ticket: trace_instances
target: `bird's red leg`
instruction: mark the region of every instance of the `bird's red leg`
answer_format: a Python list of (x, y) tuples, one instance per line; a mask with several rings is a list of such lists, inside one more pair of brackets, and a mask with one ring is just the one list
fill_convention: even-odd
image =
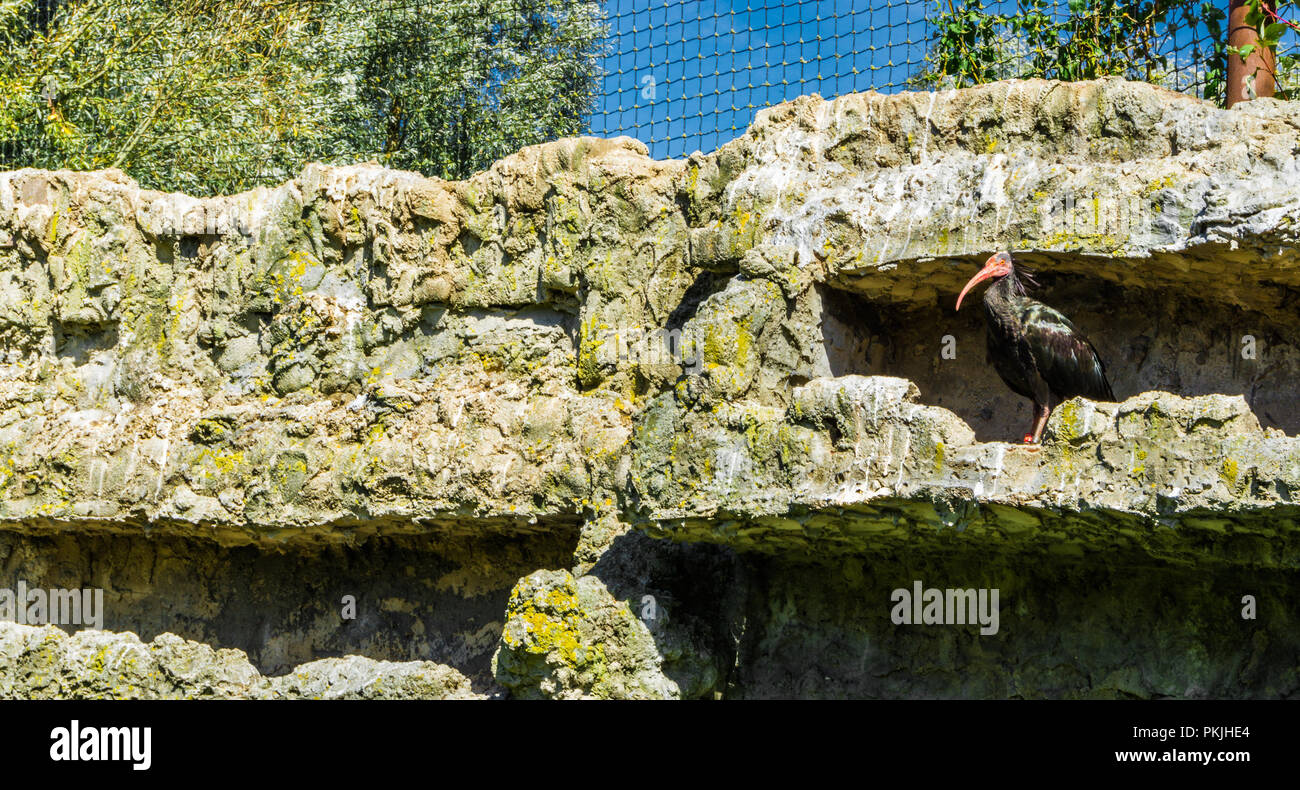
[(1052, 409), (1048, 406), (1035, 403), (1035, 417), (1032, 435), (1025, 435), (1025, 444), (1039, 444), (1041, 436)]

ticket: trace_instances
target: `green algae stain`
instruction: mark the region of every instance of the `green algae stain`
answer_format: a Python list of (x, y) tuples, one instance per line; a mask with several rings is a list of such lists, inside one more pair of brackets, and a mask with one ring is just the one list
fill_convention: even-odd
[(1239, 467), (1237, 462), (1231, 458), (1225, 458), (1220, 469), (1220, 476), (1230, 489), (1235, 489), (1239, 478)]
[(582, 607), (574, 577), (569, 572), (562, 572), (557, 584), (538, 574), (524, 578), (513, 589), (507, 607), (507, 621), (501, 635), (501, 649), (494, 661), (498, 673), (528, 681), (554, 675), (563, 683), (586, 687), (594, 696), (601, 696), (610, 672), (604, 646), (599, 644), (589, 644), (583, 633), (582, 623), (590, 616)]
[(585, 387), (590, 388), (599, 385), (604, 378), (600, 356), (600, 350), (605, 341), (601, 335), (609, 329), (608, 325), (598, 323), (594, 316), (590, 321), (581, 321), (579, 327), (579, 336), (577, 370), (580, 383)]
[(1060, 414), (1060, 419), (1057, 428), (1057, 434), (1065, 443), (1074, 443), (1086, 435), (1087, 427), (1080, 413), (1077, 401), (1071, 400), (1060, 405), (1057, 410)]

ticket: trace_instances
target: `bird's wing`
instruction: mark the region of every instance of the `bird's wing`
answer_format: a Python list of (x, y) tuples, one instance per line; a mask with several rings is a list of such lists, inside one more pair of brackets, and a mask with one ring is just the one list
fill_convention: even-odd
[(1099, 355), (1086, 337), (1060, 311), (1029, 299), (1021, 317), (1023, 329), (1039, 372), (1055, 395), (1063, 399), (1081, 395), (1090, 399), (1113, 401), (1114, 396)]

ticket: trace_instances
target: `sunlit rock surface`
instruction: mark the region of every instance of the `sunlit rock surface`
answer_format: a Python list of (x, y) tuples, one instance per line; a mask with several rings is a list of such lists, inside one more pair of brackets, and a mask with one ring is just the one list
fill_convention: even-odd
[[(807, 97), (760, 112), (749, 133), (712, 154), (655, 162), (635, 140), (572, 139), (528, 148), (461, 183), (369, 166), (312, 166), (283, 186), (207, 200), (141, 190), (123, 174), (22, 171), (0, 174), (0, 585), (105, 589), (105, 631), (72, 636), (6, 626), (0, 680), (4, 696), (357, 696), (686, 697), (845, 696), (1294, 696), (1300, 686), (1300, 633), (1291, 622), (1300, 554), (1292, 492), (1300, 489), (1297, 329), (1300, 108), (1264, 99), (1226, 110), (1148, 85), (1112, 80), (1088, 83), (1012, 82), (938, 93)], [(1001, 248), (1038, 273), (1039, 297), (1066, 312), (1100, 349), (1120, 403), (1066, 402), (1053, 413), (1041, 448), (1018, 446), (1031, 413), (987, 368), (979, 310), (953, 311), (955, 294), (988, 254)], [(1001, 589), (999, 633), (981, 637), (976, 626), (897, 626), (889, 620), (891, 590), (924, 584)], [(159, 685), (124, 670), (102, 680), (92, 651), (175, 651), (213, 666)]]
[(1117, 404), (1070, 400), (1053, 412), (1041, 447), (975, 442), (970, 428), (945, 410), (916, 404), (916, 388), (903, 379), (848, 377), (815, 380), (794, 390), (792, 403), (786, 410), (743, 408), (652, 415), (634, 452), (636, 489), (659, 506), (647, 510), (660, 533), (687, 540), (713, 540), (747, 550), (818, 553), (859, 548), (915, 548), (940, 541), (966, 541), (1018, 551), (1082, 554), (1087, 549), (1139, 549), (1152, 556), (1206, 566), (1214, 560), (1293, 569), (1300, 560), (1300, 535), (1293, 496), (1300, 467), (1300, 440), (1262, 429), (1240, 397), (1206, 396), (1190, 399), (1150, 392)]
[(135, 635), (85, 629), (70, 637), (53, 626), (38, 627), (0, 622), (0, 699), (242, 699), (410, 699), (475, 699), (468, 680), (452, 668), (428, 662), (391, 663), (355, 656), (344, 659), (325, 659), (301, 665), (285, 676), (263, 678), (240, 651), (214, 648), (164, 633), (149, 643), (142, 643)]

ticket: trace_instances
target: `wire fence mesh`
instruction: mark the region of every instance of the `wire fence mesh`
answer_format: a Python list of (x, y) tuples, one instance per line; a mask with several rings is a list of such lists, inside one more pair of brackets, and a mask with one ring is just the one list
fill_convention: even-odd
[(929, 30), (927, 11), (933, 0), (870, 0), (866, 2), (751, 0), (744, 2), (714, 2), (707, 0), (631, 0), (610, 5), (610, 53), (605, 58), (602, 96), (591, 120), (591, 132), (598, 135), (628, 134), (644, 141), (656, 157), (676, 157), (697, 150), (708, 151), (744, 132), (757, 110), (811, 92), (827, 97), (871, 89), (901, 89), (924, 68)]
[[(0, 0), (0, 167), (122, 168), (147, 186), (201, 193), (229, 192), (290, 178), (308, 161), (342, 163), (372, 160), (447, 178), (463, 178), (524, 145), (580, 133), (636, 136), (659, 158), (712, 150), (743, 132), (759, 109), (811, 92), (827, 98), (855, 91), (934, 90), (1017, 77), (1084, 79), (1113, 74), (1157, 83), (1219, 102), (1224, 92), (1227, 0), (618, 0), (238, 0)], [(1279, 45), (1278, 78), (1284, 90), (1298, 77), (1296, 37), (1290, 30)]]
[[(627, 0), (609, 8), (611, 52), (606, 58), (602, 97), (590, 124), (596, 135), (629, 134), (645, 141), (655, 156), (678, 157), (697, 149), (707, 151), (743, 132), (758, 109), (811, 92), (831, 97), (854, 91), (950, 88), (1010, 78), (1086, 79), (1112, 75), (1153, 82), (1215, 101), (1222, 101), (1226, 63), (1226, 1), (1166, 0), (1127, 3), (1120, 0), (866, 0), (745, 0), (741, 2), (709, 2), (705, 0)], [(1296, 37), (1288, 32), (1280, 46), (1279, 76), (1283, 85), (1291, 83)]]

